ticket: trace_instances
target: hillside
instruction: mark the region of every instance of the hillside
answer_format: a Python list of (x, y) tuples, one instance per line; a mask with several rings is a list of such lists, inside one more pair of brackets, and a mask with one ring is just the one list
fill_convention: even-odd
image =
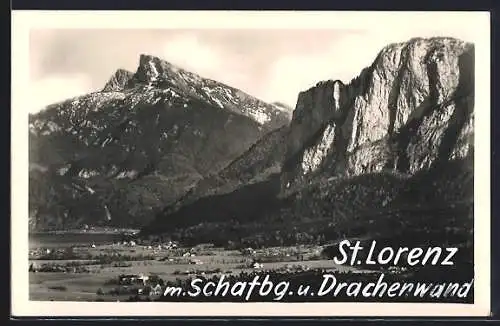
[(30, 116), (30, 225), (33, 230), (76, 227), (86, 224), (125, 226), (143, 226), (167, 205), (175, 202), (187, 192), (196, 182), (228, 165), (269, 132), (288, 124), (288, 114), (233, 87), (196, 75), (150, 55), (141, 55), (136, 73), (119, 69), (100, 91), (84, 95), (51, 105), (37, 114)]

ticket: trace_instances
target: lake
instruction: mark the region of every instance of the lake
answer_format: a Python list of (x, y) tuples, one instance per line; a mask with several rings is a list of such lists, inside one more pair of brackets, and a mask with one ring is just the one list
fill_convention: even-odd
[(87, 246), (93, 243), (96, 245), (110, 244), (121, 240), (124, 235), (117, 233), (43, 233), (29, 233), (29, 248), (38, 248), (40, 247), (45, 248), (66, 247), (79, 246)]

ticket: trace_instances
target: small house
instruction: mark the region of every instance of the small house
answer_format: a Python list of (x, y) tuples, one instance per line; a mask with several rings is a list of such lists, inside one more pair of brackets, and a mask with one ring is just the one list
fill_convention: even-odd
[(142, 274), (136, 279), (142, 282), (144, 286), (145, 284), (146, 286), (147, 281), (149, 280), (149, 276), (143, 275)]
[(162, 288), (160, 284), (156, 284), (156, 286), (151, 288), (149, 295), (152, 296), (160, 296), (164, 293), (163, 292)]

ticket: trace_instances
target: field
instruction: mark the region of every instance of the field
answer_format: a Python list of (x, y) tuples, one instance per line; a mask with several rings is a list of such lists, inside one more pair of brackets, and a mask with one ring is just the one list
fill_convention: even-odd
[[(230, 250), (219, 248), (199, 246), (192, 248), (158, 249), (157, 247), (137, 245), (133, 247), (120, 243), (91, 246), (73, 246), (71, 250), (73, 257), (66, 259), (63, 254), (55, 259), (47, 259), (42, 255), (37, 256), (32, 252), (30, 259), (33, 269), (29, 274), (30, 286), (30, 300), (93, 301), (99, 300), (110, 301), (124, 300), (130, 297), (130, 293), (108, 295), (107, 293), (117, 286), (114, 284), (105, 284), (123, 274), (148, 275), (156, 275), (165, 281), (173, 281), (216, 271), (226, 274), (235, 274), (243, 272), (251, 272), (255, 270), (251, 263), (255, 260), (262, 261), (261, 271), (282, 269), (299, 265), (305, 269), (349, 270), (349, 267), (335, 266), (331, 260), (323, 259), (318, 255), (322, 248), (313, 246), (299, 247), (269, 248), (255, 251), (252, 255), (235, 250)], [(48, 267), (65, 269), (60, 271), (56, 270), (45, 271)], [(290, 253), (296, 252), (300, 250), (300, 258)], [(105, 294), (97, 295), (98, 289)], [(65, 248), (59, 248), (63, 253)], [(55, 250), (53, 245), (51, 253)]]

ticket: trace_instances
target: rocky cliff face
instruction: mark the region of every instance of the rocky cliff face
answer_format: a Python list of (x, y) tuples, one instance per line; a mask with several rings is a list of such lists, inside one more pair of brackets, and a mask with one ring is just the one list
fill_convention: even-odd
[(371, 66), (363, 70), (359, 76), (346, 85), (339, 81), (320, 82), (314, 87), (300, 94), (290, 127), (291, 133), (288, 140), (282, 183), (284, 192), (300, 186), (305, 181), (322, 174), (345, 176), (353, 176), (386, 170), (409, 174), (449, 160), (465, 157), (472, 146), (474, 93), (474, 45), (450, 38), (434, 38), (428, 39), (416, 38), (407, 42), (389, 45), (380, 52)]
[(77, 226), (83, 223), (99, 223), (124, 226), (141, 226), (165, 206), (181, 197), (199, 180), (225, 167), (267, 133), (288, 123), (289, 119), (286, 113), (239, 90), (215, 81), (203, 78), (152, 56), (142, 55), (136, 73), (118, 70), (101, 91), (85, 95), (52, 105), (36, 115), (30, 116), (30, 223), (34, 229)]

